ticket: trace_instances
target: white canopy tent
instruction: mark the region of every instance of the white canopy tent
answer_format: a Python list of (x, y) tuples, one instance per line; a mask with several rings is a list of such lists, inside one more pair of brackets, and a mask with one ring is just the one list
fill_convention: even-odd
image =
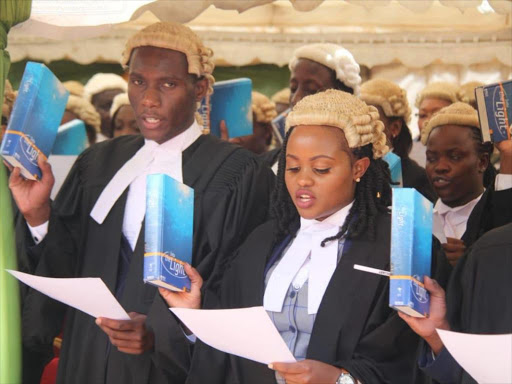
[(512, 78), (512, 0), (506, 0), (292, 0), (288, 1), (256, 0), (221, 1), (217, 0), (171, 1), (125, 0), (111, 1), (61, 1), (33, 0), (32, 19), (10, 30), (8, 46), (12, 61), (30, 59), (47, 62), (66, 59), (85, 64), (93, 62), (118, 62), (126, 39), (137, 30), (158, 20), (170, 20), (186, 23), (200, 35), (205, 43), (214, 50), (216, 65), (239, 66), (262, 63), (267, 64), (286, 65), (294, 49), (301, 45), (316, 42), (331, 42), (343, 45), (353, 53), (356, 59), (365, 69), (364, 78), (383, 77), (395, 81), (408, 90), (410, 101), (414, 101), (415, 94), (429, 81), (444, 80), (459, 83), (476, 80), (488, 83)]

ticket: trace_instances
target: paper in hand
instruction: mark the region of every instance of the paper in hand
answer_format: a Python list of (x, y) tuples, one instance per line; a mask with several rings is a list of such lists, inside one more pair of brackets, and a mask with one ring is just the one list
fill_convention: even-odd
[(296, 362), (295, 358), (288, 348), (263, 307), (252, 307), (248, 308), (216, 310), (197, 310), (181, 308), (171, 308), (172, 312), (202, 341), (210, 346), (219, 350), (265, 364), (277, 362)]
[(56, 300), (82, 311), (96, 318), (103, 317), (118, 320), (130, 320), (129, 316), (112, 294), (103, 281), (99, 278), (50, 278), (33, 275), (11, 270), (6, 270), (12, 275), (25, 284)]
[(479, 383), (512, 383), (512, 334), (502, 335), (487, 335), (467, 334), (448, 331), (438, 329), (437, 331), (446, 348), (463, 369), (468, 373)]

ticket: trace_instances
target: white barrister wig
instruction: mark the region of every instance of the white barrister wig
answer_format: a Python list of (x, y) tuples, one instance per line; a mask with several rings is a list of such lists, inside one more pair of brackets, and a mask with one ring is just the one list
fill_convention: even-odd
[(127, 82), (120, 76), (116, 74), (110, 73), (97, 73), (89, 79), (89, 81), (85, 84), (83, 92), (84, 92), (83, 96), (87, 101), (91, 102), (93, 96), (101, 92), (108, 90), (115, 89), (119, 89), (123, 92), (127, 92)]
[(320, 43), (302, 46), (296, 49), (289, 63), (290, 70), (293, 70), (299, 59), (307, 59), (323, 65), (333, 70), (336, 74), (336, 78), (341, 82), (354, 90), (354, 95), (358, 96), (361, 82), (360, 70), (360, 66), (355, 60), (351, 52), (339, 45), (328, 43)]

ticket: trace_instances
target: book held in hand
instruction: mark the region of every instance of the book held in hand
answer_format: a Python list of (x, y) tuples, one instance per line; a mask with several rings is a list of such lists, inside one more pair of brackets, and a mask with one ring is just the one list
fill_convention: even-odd
[(68, 99), (69, 93), (55, 76), (43, 63), (27, 62), (17, 96), (0, 149), (0, 154), (10, 165), (20, 168), (22, 176), (28, 179), (36, 180), (40, 179), (42, 175), (37, 163), (39, 156), (48, 157), (53, 146), (57, 133)]
[(289, 113), (291, 109), (292, 108), (288, 108), (272, 120), (271, 123), (275, 137), (276, 137), (280, 144), (282, 144), (286, 135), (285, 129), (286, 123), (286, 118)]
[(512, 80), (476, 88), (475, 93), (478, 109), (478, 113), (484, 143), (489, 141), (496, 143), (506, 140), (510, 140), (512, 133)]
[(75, 119), (65, 124), (61, 125), (58, 129), (54, 145), (51, 153), (55, 155), (79, 155), (87, 147), (88, 141), (85, 125), (83, 121), (78, 119)]
[(432, 203), (413, 188), (397, 188), (393, 190), (392, 205), (391, 254), (391, 265), (389, 305), (393, 308), (414, 317), (426, 317), (429, 313), (429, 295), (424, 286), (423, 280), (424, 276), (430, 276), (431, 271), (432, 247), (432, 222), (433, 208)]
[(147, 176), (146, 193), (145, 240), (144, 267), (144, 282), (175, 291), (190, 291), (191, 283), (184, 269), (185, 263), (191, 264), (192, 260), (194, 193), (193, 189), (165, 174), (153, 174)]
[(392, 181), (396, 184), (391, 184), (391, 187), (394, 188), (399, 187), (399, 188), (403, 187), (402, 168), (401, 161), (400, 157), (393, 152), (389, 151), (382, 159), (387, 162), (390, 170)]
[(229, 138), (251, 135), (253, 131), (252, 96), (252, 81), (247, 78), (236, 79), (216, 82), (213, 86), (213, 94), (206, 96), (202, 101), (199, 112), (203, 120), (204, 128), (209, 129), (211, 134), (220, 137), (220, 122), (224, 120), (227, 126)]

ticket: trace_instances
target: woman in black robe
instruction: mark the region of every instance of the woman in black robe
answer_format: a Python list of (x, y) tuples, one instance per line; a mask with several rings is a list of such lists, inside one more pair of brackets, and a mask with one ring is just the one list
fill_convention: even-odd
[(424, 168), (409, 157), (413, 144), (411, 132), (407, 124), (410, 122), (410, 109), (408, 103), (406, 91), (390, 81), (382, 79), (372, 79), (361, 85), (361, 99), (367, 103), (374, 106), (378, 109), (381, 120), (385, 126), (385, 130), (388, 141), (392, 150), (401, 160), (403, 183), (403, 187), (414, 188), (433, 203), (437, 198), (428, 179)]
[[(187, 383), (285, 383), (405, 383), (411, 382), (415, 351), (418, 340), (388, 305), (389, 278), (353, 270), (354, 263), (382, 269), (390, 269), (390, 216), (387, 208), (391, 203), (390, 175), (387, 165), (381, 158), (388, 148), (377, 110), (345, 92), (331, 90), (302, 99), (290, 114), (287, 122), (291, 127), (283, 144), (272, 210), (276, 219), (261, 226), (250, 235), (229, 263), (224, 264), (224, 277), (219, 287), (209, 286), (205, 295), (203, 308), (238, 308), (264, 305), (281, 335), (299, 362), (288, 364), (275, 362), (270, 367), (218, 351), (198, 341), (195, 347)], [(194, 269), (186, 267), (193, 283), (191, 293), (176, 293), (160, 289), (161, 294), (171, 307), (199, 308), (201, 277)], [(322, 231), (313, 239), (306, 236), (310, 229)], [(321, 249), (323, 259), (316, 258)], [(319, 281), (326, 283), (321, 290)]]
[(496, 144), (502, 158), (501, 163), (500, 174), (496, 176), (496, 172), (489, 160), (494, 148), (491, 142), (483, 142), (477, 112), (468, 104), (458, 102), (442, 109), (428, 121), (422, 133), (422, 140), (427, 147), (427, 163), (426, 168), (427, 176), (439, 198), (434, 205), (434, 218), (438, 217), (440, 225), (434, 224), (434, 229), (444, 233), (447, 239), (443, 246), (446, 256), (454, 266), (464, 252), (480, 237), (487, 231), (506, 224), (512, 220), (512, 151), (510, 139)]

